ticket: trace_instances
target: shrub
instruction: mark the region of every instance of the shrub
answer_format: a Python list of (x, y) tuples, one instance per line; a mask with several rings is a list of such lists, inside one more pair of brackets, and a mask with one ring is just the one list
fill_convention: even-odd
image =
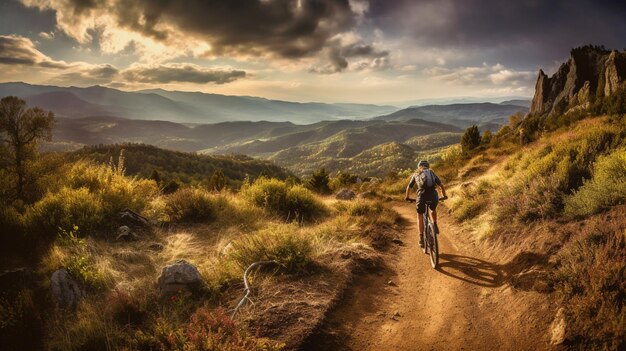
[(139, 332), (135, 334), (135, 339), (132, 346), (137, 349), (148, 349), (181, 351), (185, 350), (204, 351), (220, 350), (243, 351), (274, 351), (281, 350), (285, 345), (265, 338), (260, 338), (249, 335), (246, 331), (240, 328), (229, 318), (224, 310), (220, 308), (212, 310), (207, 307), (199, 307), (191, 316), (188, 322), (181, 326), (177, 326), (164, 318), (157, 319), (153, 336)]
[(345, 212), (351, 216), (373, 216), (380, 215), (383, 211), (384, 207), (380, 203), (372, 201), (356, 200), (358, 201), (344, 202), (336, 202), (335, 207), (341, 212)]
[(583, 349), (623, 349), (626, 345), (626, 306), (624, 302), (626, 295), (626, 256), (625, 233), (611, 230), (615, 228), (604, 229), (604, 225), (597, 225), (581, 239), (571, 243), (560, 253), (560, 266), (555, 275), (556, 288), (560, 291), (566, 306), (566, 318), (568, 322), (568, 332), (569, 338)]
[(117, 168), (105, 165), (101, 165), (83, 161), (79, 161), (71, 168), (68, 179), (69, 186), (73, 188), (78, 188), (85, 187), (98, 196), (102, 201), (103, 209), (106, 216), (112, 216), (125, 208), (129, 208), (137, 212), (143, 211), (152, 197), (158, 193), (158, 189), (154, 180), (143, 179), (139, 179), (135, 177), (126, 177), (123, 173), (123, 166), (121, 163)]
[(613, 205), (617, 204), (626, 200), (626, 149), (622, 148), (615, 151), (608, 155), (599, 157), (593, 168), (592, 179), (584, 183), (577, 192), (572, 195), (567, 197), (565, 201), (565, 214), (576, 217), (585, 216), (597, 213)]
[(275, 179), (259, 178), (253, 184), (244, 186), (242, 190), (243, 197), (253, 204), (279, 215), (288, 220), (312, 220), (321, 216), (326, 212), (326, 207), (307, 189), (300, 185), (289, 186), (283, 181)]
[(468, 128), (467, 128), (461, 139), (461, 145), (463, 152), (467, 153), (479, 146), (481, 142), (481, 138), (480, 133), (477, 126), (474, 125)]
[(57, 228), (70, 228), (77, 224), (84, 232), (88, 233), (96, 229), (103, 219), (103, 209), (101, 200), (94, 194), (84, 187), (76, 189), (64, 187), (58, 193), (48, 193), (38, 202), (26, 210), (26, 226), (37, 234), (46, 234), (52, 238), (57, 232)]
[(216, 214), (216, 206), (215, 201), (211, 195), (207, 191), (196, 188), (187, 187), (177, 191), (167, 197), (165, 210), (168, 216), (171, 221), (205, 221), (214, 219)]
[(292, 224), (288, 225), (284, 224), (275, 226), (269, 228), (247, 236), (233, 242), (233, 248), (229, 256), (235, 260), (243, 269), (251, 264), (258, 261), (273, 260), (287, 272), (292, 273), (301, 272), (307, 269), (312, 261), (313, 247), (310, 239), (299, 232), (298, 227)]
[(99, 290), (103, 290), (113, 285), (114, 281), (110, 267), (98, 267), (96, 259), (89, 249), (85, 238), (79, 238), (78, 233), (79, 227), (75, 226), (71, 230), (67, 231), (59, 227), (59, 237), (58, 244), (65, 253), (62, 263), (63, 267), (84, 286), (91, 289)]

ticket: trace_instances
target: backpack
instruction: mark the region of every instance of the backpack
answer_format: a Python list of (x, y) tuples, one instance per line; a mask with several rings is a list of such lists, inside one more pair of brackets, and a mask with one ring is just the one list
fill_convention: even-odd
[(419, 188), (424, 189), (433, 189), (435, 186), (435, 176), (433, 172), (429, 169), (425, 169), (417, 176), (417, 181)]

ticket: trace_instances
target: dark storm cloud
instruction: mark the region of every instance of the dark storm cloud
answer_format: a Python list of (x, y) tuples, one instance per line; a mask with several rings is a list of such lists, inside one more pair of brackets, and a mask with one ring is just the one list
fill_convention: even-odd
[(0, 64), (11, 65), (39, 66), (47, 68), (58, 68), (63, 69), (69, 67), (65, 62), (53, 60), (36, 49), (33, 43), (30, 39), (16, 35), (0, 35)]
[(211, 54), (237, 53), (252, 54), (273, 54), (281, 57), (294, 58), (309, 56), (321, 50), (329, 38), (351, 28), (355, 22), (355, 15), (351, 10), (349, 0), (232, 0), (214, 1), (198, 0), (176, 1), (148, 0), (127, 1), (119, 0), (76, 0), (43, 2), (35, 0), (22, 0), (27, 4), (44, 8), (50, 7), (65, 14), (57, 17), (75, 23), (94, 14), (101, 13), (113, 15), (119, 26), (138, 32), (160, 41), (167, 42), (173, 35), (172, 30), (209, 42), (213, 48)]
[(370, 0), (368, 15), (373, 25), (382, 29), (388, 37), (402, 36), (420, 45), (432, 47), (482, 50), (486, 48), (493, 59), (504, 60), (520, 63), (562, 59), (572, 47), (590, 43), (603, 44), (610, 48), (622, 49), (626, 44), (626, 1), (556, 0), (547, 1), (535, 0), (504, 1), (498, 0)]
[(219, 84), (224, 84), (246, 77), (246, 72), (238, 70), (222, 70), (206, 68), (190, 64), (167, 64), (163, 65), (133, 65), (122, 73), (124, 77), (128, 82), (151, 83), (160, 83), (183, 82), (202, 84), (210, 83)]
[(384, 50), (379, 50), (372, 45), (360, 41), (346, 45), (342, 45), (340, 40), (332, 40), (327, 44), (326, 53), (326, 62), (322, 65), (312, 67), (309, 71), (314, 73), (329, 74), (343, 71), (348, 68), (349, 64), (348, 58), (354, 58), (366, 60), (357, 63), (355, 69), (376, 68), (384, 68), (388, 63), (389, 52)]

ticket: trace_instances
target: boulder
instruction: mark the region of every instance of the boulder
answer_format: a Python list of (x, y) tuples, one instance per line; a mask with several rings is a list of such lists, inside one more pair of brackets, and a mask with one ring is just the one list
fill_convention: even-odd
[(67, 270), (62, 268), (54, 272), (51, 277), (51, 285), (52, 295), (56, 303), (62, 308), (68, 308), (72, 309), (77, 307), (79, 302), (85, 296), (80, 286), (69, 273)]
[(179, 290), (181, 290), (192, 293), (198, 292), (205, 284), (197, 268), (184, 260), (180, 260), (175, 263), (164, 267), (158, 280), (158, 285), (161, 297), (166, 298), (177, 294)]
[(128, 226), (149, 227), (150, 223), (148, 219), (133, 211), (127, 208), (118, 213), (118, 218), (122, 224), (124, 224)]
[(151, 251), (159, 252), (163, 250), (164, 249), (164, 245), (160, 243), (156, 242), (155, 242), (148, 245), (148, 249), (153, 250)]
[(343, 200), (351, 200), (355, 198), (356, 196), (356, 194), (351, 190), (346, 188), (342, 188), (336, 195), (336, 199)]
[(118, 228), (116, 235), (116, 240), (121, 241), (137, 241), (139, 238), (128, 226), (124, 225)]

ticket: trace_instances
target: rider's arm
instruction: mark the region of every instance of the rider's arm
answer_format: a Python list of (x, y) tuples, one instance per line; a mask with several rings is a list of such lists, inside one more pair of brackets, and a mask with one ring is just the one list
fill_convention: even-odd
[(441, 189), (442, 193), (442, 196), (445, 197), (446, 197), (446, 191), (444, 186), (443, 183), (440, 183), (439, 185)]
[(408, 200), (409, 198), (410, 193), (411, 189), (415, 183), (415, 180), (413, 176), (412, 176), (409, 182), (409, 183), (406, 188), (405, 195), (405, 200)]

